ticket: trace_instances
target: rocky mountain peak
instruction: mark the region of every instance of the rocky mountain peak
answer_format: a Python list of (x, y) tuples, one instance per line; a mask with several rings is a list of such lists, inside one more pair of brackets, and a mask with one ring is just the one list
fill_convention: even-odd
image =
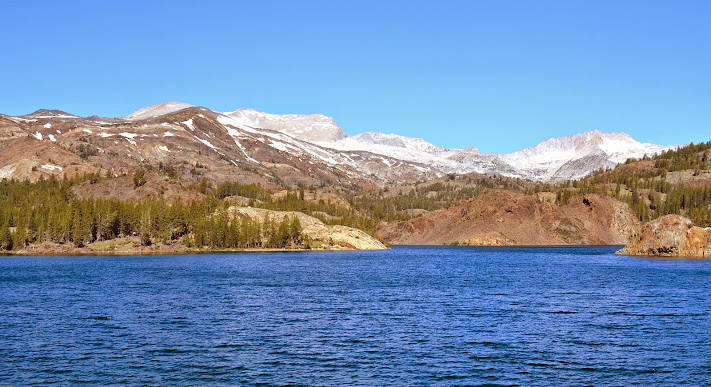
[(251, 109), (240, 109), (235, 111), (224, 113), (225, 115), (234, 119), (239, 125), (257, 129), (267, 129), (281, 132), (301, 140), (310, 142), (329, 141), (336, 141), (348, 137), (338, 125), (333, 118), (320, 114), (274, 114), (266, 113)]
[(395, 134), (389, 134), (377, 132), (366, 132), (351, 137), (358, 141), (369, 143), (417, 150), (429, 153), (435, 153), (448, 150), (447, 149), (436, 146), (428, 142), (421, 138), (411, 137), (407, 137)]
[(79, 118), (79, 117), (60, 110), (50, 109), (40, 109), (32, 113), (22, 117), (31, 118)]
[(193, 105), (181, 102), (169, 101), (160, 104), (152, 105), (142, 108), (132, 113), (120, 118), (130, 121), (135, 121), (153, 118), (195, 106)]

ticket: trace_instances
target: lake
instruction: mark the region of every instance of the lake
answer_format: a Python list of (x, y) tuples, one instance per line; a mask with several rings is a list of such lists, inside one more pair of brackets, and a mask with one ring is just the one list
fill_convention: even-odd
[(711, 384), (711, 260), (644, 259), (611, 254), (619, 247), (478, 248), (474, 247), (396, 247), (387, 251), (347, 252), (247, 253), (159, 256), (95, 257), (0, 257), (0, 384), (18, 385), (38, 383), (148, 384), (405, 385), (548, 385)]

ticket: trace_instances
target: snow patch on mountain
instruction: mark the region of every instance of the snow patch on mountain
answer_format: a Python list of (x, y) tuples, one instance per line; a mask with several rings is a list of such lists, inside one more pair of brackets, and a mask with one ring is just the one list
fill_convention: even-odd
[(408, 162), (429, 165), (446, 173), (464, 173), (468, 172), (467, 168), (455, 161), (443, 157), (456, 151), (437, 147), (421, 139), (381, 133), (368, 132), (359, 135), (346, 137), (337, 141), (320, 141), (315, 143), (321, 147), (342, 151), (355, 151), (368, 152)]
[(191, 117), (189, 120), (181, 122), (181, 123), (186, 125), (191, 131), (195, 131), (195, 128), (193, 123), (193, 119)]
[[(414, 150), (442, 157), (447, 157), (462, 150), (458, 149), (452, 149), (439, 147), (420, 138), (403, 136), (395, 134), (388, 134), (377, 132), (365, 132), (348, 138), (368, 144), (374, 144), (383, 145)], [(469, 151), (481, 154), (476, 148), (469, 148)]]
[(207, 140), (199, 138), (200, 137), (195, 136), (196, 139), (205, 145), (213, 149), (213, 150), (217, 150), (217, 148), (211, 143)]
[(56, 170), (61, 171), (63, 170), (63, 168), (59, 166), (50, 164), (45, 164), (40, 166), (42, 167), (40, 168), (52, 171)]

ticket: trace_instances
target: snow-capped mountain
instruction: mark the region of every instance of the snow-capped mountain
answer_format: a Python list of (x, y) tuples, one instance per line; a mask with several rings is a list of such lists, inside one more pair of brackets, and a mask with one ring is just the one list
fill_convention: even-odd
[[(417, 165), (430, 167), (442, 173), (466, 173), (473, 172), (531, 179), (541, 181), (559, 181), (569, 179), (579, 179), (600, 168), (611, 167), (630, 158), (637, 158), (662, 152), (676, 146), (662, 146), (638, 142), (625, 133), (606, 133), (596, 130), (546, 140), (534, 146), (506, 154), (483, 154), (475, 147), (463, 149), (442, 148), (428, 142), (424, 139), (377, 132), (367, 132), (351, 136), (344, 133), (333, 118), (320, 114), (269, 114), (250, 109), (240, 109), (232, 112), (222, 113), (234, 127), (274, 131), (321, 148), (339, 152), (365, 152)], [(163, 104), (150, 106), (125, 117), (136, 117), (147, 118), (193, 106), (174, 102), (168, 102)], [(389, 169), (392, 162), (384, 161)]]
[[(211, 165), (216, 178), (242, 176), (248, 171), (270, 180), (282, 180), (294, 184), (318, 184), (324, 180), (352, 184), (366, 184), (429, 179), (449, 173), (479, 173), (531, 179), (541, 181), (555, 181), (580, 178), (599, 168), (611, 167), (632, 157), (637, 158), (672, 148), (638, 142), (623, 133), (603, 133), (598, 130), (546, 140), (537, 145), (507, 154), (483, 154), (476, 148), (459, 149), (439, 147), (422, 139), (378, 132), (368, 132), (350, 136), (343, 132), (333, 118), (318, 114), (271, 114), (245, 109), (222, 113), (176, 101), (146, 107), (126, 116), (117, 118), (79, 117), (60, 111), (42, 110), (20, 117), (0, 116), (0, 140), (26, 138), (48, 144), (49, 149), (36, 153), (38, 157), (72, 149), (90, 149), (94, 157), (112, 157), (104, 161), (104, 168), (127, 168), (143, 162), (179, 163), (183, 165)], [(1, 166), (4, 176), (21, 176), (23, 171), (49, 170), (50, 159), (30, 162), (24, 159), (25, 150), (19, 150)], [(57, 171), (77, 165), (75, 160), (64, 165), (55, 165)]]
[(234, 119), (237, 125), (257, 129), (268, 129), (284, 133), (299, 139), (310, 142), (329, 141), (336, 141), (344, 138), (347, 136), (337, 124), (333, 118), (320, 114), (311, 114), (307, 115), (295, 114), (273, 114), (265, 113), (250, 109), (240, 109), (235, 111), (224, 113), (225, 115)]
[[(472, 172), (501, 175), (543, 181), (557, 181), (581, 178), (598, 169), (606, 167), (612, 167), (631, 158), (639, 158), (675, 148), (675, 146), (662, 146), (638, 142), (625, 133), (604, 133), (597, 130), (572, 135), (549, 139), (531, 147), (505, 154), (483, 154), (474, 147), (463, 149), (441, 148), (422, 139), (378, 132), (367, 132), (334, 140), (327, 140), (320, 137), (314, 143), (327, 148), (352, 151), (365, 151), (397, 158), (402, 160), (431, 166), (445, 173), (463, 173)], [(297, 136), (299, 132), (291, 131)]]
[(395, 134), (388, 134), (377, 132), (367, 132), (355, 135), (350, 138), (360, 143), (364, 143), (382, 145), (409, 149), (436, 155), (445, 156), (457, 151), (457, 149), (449, 149), (436, 146), (420, 138), (402, 136)]
[(465, 173), (470, 171), (462, 163), (446, 158), (460, 150), (440, 148), (422, 139), (374, 132), (368, 132), (360, 134), (346, 137), (336, 141), (319, 141), (315, 143), (323, 147), (343, 151), (355, 151), (368, 152), (391, 157), (408, 162), (430, 166), (445, 173)]
[[(483, 154), (474, 147), (463, 149), (442, 148), (428, 142), (423, 139), (376, 132), (367, 132), (334, 140), (318, 136), (317, 132), (311, 132), (309, 139), (301, 138), (324, 147), (345, 151), (365, 151), (392, 157), (405, 161), (431, 166), (445, 173), (462, 173), (473, 172), (531, 179), (541, 181), (557, 181), (581, 178), (598, 169), (606, 167), (612, 167), (631, 158), (639, 158), (675, 148), (677, 146), (662, 146), (638, 142), (625, 133), (604, 133), (598, 130), (594, 130), (577, 134), (548, 139), (532, 147), (505, 154)], [(292, 129), (290, 133), (298, 137), (300, 132)]]
[(501, 160), (521, 171), (525, 176), (536, 180), (551, 181), (581, 178), (595, 170), (604, 167), (610, 167), (623, 162), (630, 158), (640, 158), (645, 155), (652, 155), (674, 147), (667, 147), (637, 142), (630, 136), (624, 133), (604, 133), (598, 130), (594, 130), (577, 134), (548, 139), (534, 146), (510, 153), (498, 155)]

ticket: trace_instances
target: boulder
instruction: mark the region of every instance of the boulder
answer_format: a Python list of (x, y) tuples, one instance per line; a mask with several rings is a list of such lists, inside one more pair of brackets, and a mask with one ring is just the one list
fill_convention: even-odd
[(502, 233), (501, 232), (488, 232), (478, 233), (474, 235), (467, 239), (466, 244), (472, 246), (507, 246), (516, 245), (516, 241), (512, 240)]
[(639, 234), (632, 239), (618, 254), (641, 256), (670, 257), (686, 257), (711, 258), (711, 228), (695, 227), (690, 219), (676, 215), (666, 215), (644, 225)]

